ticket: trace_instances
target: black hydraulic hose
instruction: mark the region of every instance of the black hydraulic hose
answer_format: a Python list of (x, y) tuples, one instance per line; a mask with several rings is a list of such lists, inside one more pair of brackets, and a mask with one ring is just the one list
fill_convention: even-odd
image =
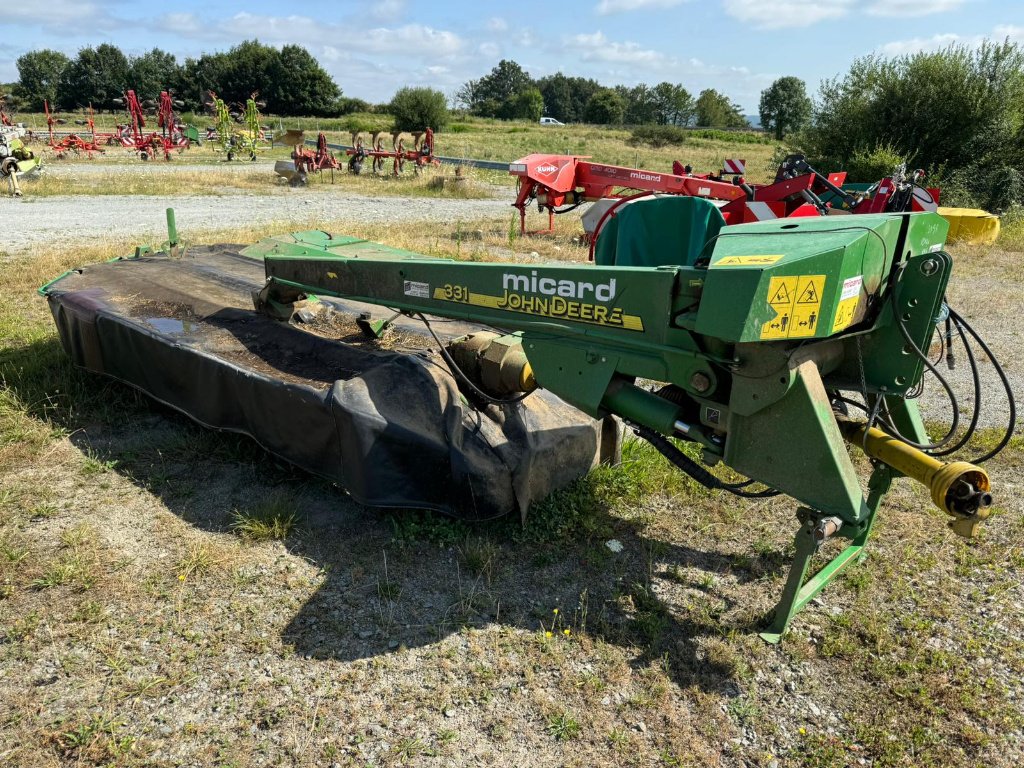
[[(964, 447), (975, 434), (980, 417), (982, 396), (979, 371), (976, 359), (965, 335), (961, 324), (954, 320), (951, 311), (947, 321), (955, 328), (963, 344), (970, 368), (974, 391), (973, 413), (969, 424), (963, 436), (952, 446), (931, 452), (934, 457), (947, 456)], [(952, 350), (950, 346), (949, 353), (951, 357)]]
[(892, 298), (890, 305), (898, 328), (906, 343), (917, 357), (923, 362), (925, 366), (938, 380), (946, 392), (952, 408), (952, 423), (947, 433), (939, 441), (932, 443), (917, 443), (902, 435), (889, 424), (884, 421), (880, 422), (892, 436), (919, 450), (931, 451), (943, 448), (953, 439), (959, 426), (959, 403), (950, 385), (938, 370), (931, 362), (927, 354), (922, 351), (910, 335), (899, 311), (897, 291), (895, 287), (891, 294)]
[(961, 325), (978, 344), (991, 362), (1000, 379), (1007, 397), (1009, 414), (1006, 431), (998, 444), (991, 450), (979, 457), (972, 460), (974, 464), (979, 464), (992, 458), (1000, 452), (1010, 442), (1016, 426), (1016, 401), (1008, 378), (1002, 366), (984, 341), (968, 322), (956, 311), (950, 308), (950, 314), (956, 324)]
[(767, 498), (780, 495), (779, 491), (772, 489), (754, 492), (739, 490), (750, 484), (752, 480), (734, 484), (724, 482), (685, 454), (666, 437), (648, 427), (640, 425), (631, 425), (635, 434), (648, 442), (673, 464), (704, 487), (714, 490), (723, 490), (743, 498)]

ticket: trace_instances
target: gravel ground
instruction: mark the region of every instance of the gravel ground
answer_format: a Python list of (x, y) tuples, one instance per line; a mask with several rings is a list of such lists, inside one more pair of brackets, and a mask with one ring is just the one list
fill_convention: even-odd
[(15, 253), (41, 244), (74, 243), (93, 238), (134, 239), (143, 242), (155, 236), (163, 238), (166, 232), (165, 208), (175, 208), (180, 231), (192, 233), (248, 224), (259, 225), (270, 223), (353, 220), (365, 223), (396, 221), (426, 221), (447, 222), (475, 220), (510, 216), (509, 200), (471, 200), (432, 198), (372, 197), (348, 194), (311, 194), (302, 190), (281, 189), (282, 194), (267, 195), (239, 194), (213, 197), (179, 196), (157, 198), (138, 196), (60, 196), (38, 199), (0, 197), (0, 221), (15, 221), (17, 226), (5, 226), (0, 232), (0, 252)]
[(165, 173), (179, 173), (185, 171), (200, 171), (208, 173), (220, 172), (233, 174), (248, 173), (255, 175), (273, 174), (274, 161), (259, 160), (255, 162), (226, 162), (222, 160), (212, 160), (208, 162), (180, 162), (173, 159), (171, 162), (159, 161), (155, 162), (126, 164), (118, 162), (99, 162), (93, 161), (71, 162), (54, 161), (44, 163), (39, 172), (48, 176), (67, 178), (78, 178), (116, 173), (126, 175), (145, 175)]

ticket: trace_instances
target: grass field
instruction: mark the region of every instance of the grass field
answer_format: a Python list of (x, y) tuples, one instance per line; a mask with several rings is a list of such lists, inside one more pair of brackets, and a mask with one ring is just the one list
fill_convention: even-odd
[[(471, 526), (420, 513), (387, 513), (360, 507), (335, 488), (282, 465), (245, 439), (208, 432), (124, 387), (70, 367), (36, 286), (69, 268), (131, 251), (126, 240), (0, 256), (4, 285), (0, 306), (0, 764), (17, 766), (364, 765), (902, 766), (1017, 766), (1024, 760), (1024, 597), (1021, 593), (1024, 443), (1019, 436), (991, 467), (999, 507), (978, 541), (953, 537), (922, 489), (901, 481), (883, 511), (867, 562), (852, 569), (804, 612), (779, 647), (766, 646), (753, 632), (781, 589), (796, 524), (791, 500), (743, 501), (704, 492), (639, 443), (627, 443), (623, 466), (601, 468), (536, 507), (527, 521)], [(579, 225), (561, 216), (555, 239), (524, 239), (494, 220), (427, 227), (337, 223), (337, 229), (424, 253), (468, 259), (586, 258), (571, 236)], [(960, 306), (1020, 314), (1020, 255), (1000, 249), (959, 249), (952, 297)], [(258, 224), (201, 235), (205, 242), (248, 242), (277, 228)], [(984, 298), (970, 287), (984, 277)]]

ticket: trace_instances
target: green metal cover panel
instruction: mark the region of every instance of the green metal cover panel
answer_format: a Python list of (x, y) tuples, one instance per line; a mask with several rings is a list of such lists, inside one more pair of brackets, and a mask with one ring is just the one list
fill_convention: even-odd
[(674, 195), (660, 198), (645, 198), (623, 206), (608, 220), (600, 231), (595, 252), (595, 263), (600, 266), (652, 267), (666, 265), (692, 265), (725, 225), (725, 220), (715, 205), (704, 198)]
[(720, 233), (709, 265), (695, 327), (696, 332), (733, 342), (796, 340), (827, 337), (849, 326), (858, 308), (866, 304), (865, 296), (878, 293), (899, 242), (901, 226), (900, 216), (856, 216), (784, 219), (725, 227)]

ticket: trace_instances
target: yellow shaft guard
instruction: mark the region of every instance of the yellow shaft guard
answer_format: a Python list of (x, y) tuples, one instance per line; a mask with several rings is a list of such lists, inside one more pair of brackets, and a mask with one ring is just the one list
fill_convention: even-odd
[[(864, 424), (840, 421), (840, 427), (847, 441), (864, 449), (865, 453), (928, 487), (934, 504), (941, 510), (955, 518), (950, 524), (955, 533), (966, 538), (975, 536), (980, 522), (989, 516), (990, 480), (985, 470), (967, 462), (945, 463), (891, 436), (877, 428), (866, 429)], [(973, 491), (971, 508), (965, 508), (965, 489)]]

